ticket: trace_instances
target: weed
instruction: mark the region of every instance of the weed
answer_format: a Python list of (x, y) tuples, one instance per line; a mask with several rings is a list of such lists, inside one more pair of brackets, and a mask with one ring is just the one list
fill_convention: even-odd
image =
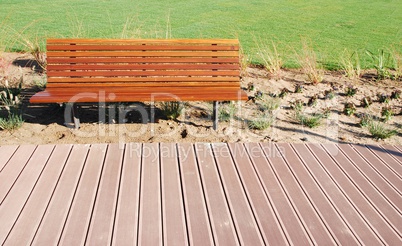
[(358, 89), (353, 87), (351, 84), (350, 86), (348, 86), (345, 90), (345, 95), (349, 97), (351, 97), (355, 95), (356, 94)]
[(360, 78), (362, 74), (362, 72), (360, 64), (360, 60), (357, 52), (353, 52), (352, 54), (345, 49), (340, 58), (340, 60), (341, 66), (345, 73), (346, 77), (347, 77), (353, 80)]
[(230, 102), (230, 104), (222, 105), (222, 107), (219, 107), (219, 116), (218, 116), (220, 121), (230, 121), (230, 119), (234, 118), (234, 117), (237, 112), (237, 108), (235, 104), (236, 103)]
[(390, 98), (393, 99), (397, 99), (401, 98), (401, 90), (396, 90), (392, 92)]
[(264, 93), (258, 90), (254, 95), (254, 98), (257, 100), (261, 100), (263, 97)]
[(291, 108), (292, 108), (297, 112), (301, 112), (303, 110), (304, 104), (304, 103), (300, 100), (299, 99), (291, 103)]
[(295, 87), (294, 93), (302, 93), (304, 88), (303, 85), (299, 84), (298, 83)]
[(247, 90), (250, 91), (254, 91), (255, 90), (255, 86), (254, 83), (250, 82), (247, 86)]
[(386, 139), (391, 137), (397, 134), (398, 132), (395, 130), (388, 129), (383, 123), (376, 121), (371, 121), (368, 125), (368, 129), (371, 135), (376, 139)]
[(391, 96), (384, 94), (379, 94), (381, 93), (377, 94), (378, 100), (380, 103), (384, 103), (388, 104), (389, 103), (391, 98), (389, 97)]
[(359, 116), (360, 120), (359, 125), (361, 127), (367, 127), (373, 120), (373, 116), (369, 114), (364, 113)]
[(367, 96), (366, 96), (362, 98), (361, 101), (361, 106), (365, 108), (367, 108), (372, 104), (372, 100), (371, 97)]
[(278, 97), (280, 98), (284, 98), (287, 94), (291, 92), (289, 89), (285, 88), (283, 88), (279, 94)]
[(264, 130), (270, 127), (274, 122), (276, 118), (272, 113), (268, 113), (266, 112), (261, 116), (256, 118), (250, 121), (249, 120), (248, 127), (251, 129), (260, 130)]
[(331, 113), (331, 108), (327, 107), (328, 108), (324, 108), (322, 113), (322, 117), (325, 118), (329, 118), (329, 117)]
[(331, 100), (335, 98), (335, 93), (333, 89), (329, 89), (331, 90), (326, 90), (324, 91), (324, 95), (325, 99), (327, 99)]
[(174, 102), (164, 102), (161, 104), (161, 108), (164, 114), (167, 118), (168, 119), (175, 120), (179, 117), (181, 113), (184, 108), (183, 104), (181, 102), (177, 102), (173, 101)]
[(391, 107), (387, 105), (388, 106), (384, 106), (381, 111), (381, 116), (385, 117), (384, 118), (384, 122), (386, 122), (390, 120), (394, 114), (394, 113)]
[(309, 107), (313, 107), (317, 105), (318, 101), (318, 97), (319, 96), (316, 95), (312, 96), (309, 100), (307, 104)]
[(312, 83), (317, 84), (323, 81), (323, 72), (320, 66), (318, 65), (317, 56), (314, 50), (308, 46), (308, 44), (304, 41), (302, 44), (302, 50), (300, 54), (296, 54), (296, 55), (298, 62), (302, 69), (303, 73), (307, 75), (307, 80)]
[(345, 115), (349, 116), (353, 115), (356, 111), (356, 106), (352, 103), (347, 103), (344, 105), (344, 109), (343, 111)]
[(380, 79), (378, 80), (391, 78), (391, 74), (389, 70), (388, 71), (390, 60), (390, 54), (386, 52), (382, 49), (380, 49), (379, 51), (378, 49), (378, 54), (376, 54), (370, 51), (366, 51), (366, 52), (372, 60), (374, 64), (375, 70), (376, 68), (378, 79)]

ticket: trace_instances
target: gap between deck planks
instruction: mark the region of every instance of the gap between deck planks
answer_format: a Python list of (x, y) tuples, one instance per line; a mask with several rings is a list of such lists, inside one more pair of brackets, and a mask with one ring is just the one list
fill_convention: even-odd
[(305, 244), (384, 244), (397, 245), (402, 243), (401, 176), (402, 157), (399, 146), (383, 146), (296, 144), (250, 143), (211, 144), (203, 143), (187, 143), (132, 143), (124, 145), (110, 144), (76, 145), (0, 146), (0, 243), (6, 245), (82, 245), (86, 244), (131, 245), (257, 245), (272, 244), (276, 245)]

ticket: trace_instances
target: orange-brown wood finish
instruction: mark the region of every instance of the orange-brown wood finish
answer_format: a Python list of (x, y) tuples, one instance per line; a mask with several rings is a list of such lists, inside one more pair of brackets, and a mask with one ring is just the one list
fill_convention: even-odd
[[(240, 88), (239, 44), (237, 40), (227, 39), (144, 39), (130, 40), (108, 39), (48, 39), (47, 44), (47, 89), (34, 95), (29, 101), (32, 103), (104, 102), (137, 101), (148, 101), (154, 99), (165, 101), (180, 100), (214, 100), (247, 100), (247, 95)], [(92, 97), (79, 97), (86, 93)], [(171, 96), (160, 96), (162, 94)]]

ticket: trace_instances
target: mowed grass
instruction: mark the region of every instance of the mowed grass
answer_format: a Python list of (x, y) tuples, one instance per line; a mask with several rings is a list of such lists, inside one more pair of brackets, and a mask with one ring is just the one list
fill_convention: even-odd
[(162, 1), (158, 0), (138, 1), (130, 0), (0, 0), (0, 7), (2, 35), (0, 39), (5, 50), (18, 50), (23, 48), (16, 39), (24, 38), (38, 41), (43, 46), (47, 38), (61, 37), (138, 38), (239, 38), (244, 51), (254, 61), (258, 61), (258, 51), (256, 42), (275, 42), (286, 67), (295, 67), (294, 53), (301, 49), (302, 40), (308, 42), (317, 53), (319, 61), (329, 68), (335, 68), (339, 62), (339, 55), (346, 49), (359, 52), (363, 58), (362, 65), (366, 67), (372, 67), (371, 60), (365, 57), (366, 49), (375, 52), (382, 49), (393, 49), (402, 52), (402, 0), (369, 0), (365, 1), (349, 0), (338, 1), (324, 0), (312, 0), (308, 1), (298, 0), (250, 0), (246, 1), (234, 0), (189, 0), (185, 1), (173, 0)]

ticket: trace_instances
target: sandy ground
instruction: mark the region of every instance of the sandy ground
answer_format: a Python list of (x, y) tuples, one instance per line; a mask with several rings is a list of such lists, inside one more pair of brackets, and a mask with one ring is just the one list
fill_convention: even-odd
[[(30, 96), (40, 89), (36, 86), (46, 79), (28, 54), (6, 53), (2, 55), (7, 66), (0, 67), (0, 80), (6, 76), (13, 83), (23, 76), (24, 116), (25, 122), (21, 128), (12, 132), (0, 130), (0, 145), (25, 144), (93, 143), (138, 142), (258, 142), (271, 141), (276, 142), (349, 143), (372, 144), (402, 144), (402, 99), (389, 101), (389, 105), (396, 114), (386, 123), (387, 127), (398, 131), (397, 135), (385, 140), (378, 140), (371, 137), (368, 130), (359, 126), (361, 113), (368, 113), (381, 118), (381, 108), (387, 105), (378, 101), (378, 93), (389, 95), (397, 89), (402, 89), (401, 81), (375, 81), (373, 74), (376, 71), (367, 71), (363, 78), (355, 81), (346, 78), (339, 72), (326, 72), (324, 82), (314, 85), (306, 83), (306, 76), (297, 70), (283, 70), (279, 79), (270, 78), (269, 74), (261, 68), (248, 68), (242, 79), (242, 86), (251, 97), (259, 91), (263, 92), (263, 99), (272, 100), (272, 95), (278, 95), (284, 87), (291, 91), (280, 100), (280, 107), (271, 113), (276, 118), (272, 126), (265, 130), (250, 130), (248, 124), (251, 120), (261, 117), (260, 105), (263, 104), (261, 100), (242, 102), (235, 102), (237, 111), (234, 117), (227, 122), (220, 122), (217, 131), (212, 129), (212, 104), (208, 102), (186, 102), (183, 114), (176, 120), (167, 120), (161, 111), (159, 102), (152, 107), (146, 102), (120, 105), (120, 122), (116, 117), (119, 113), (118, 109), (101, 105), (82, 105), (80, 110), (81, 128), (77, 130), (64, 126), (64, 108), (57, 105), (30, 105), (28, 101)], [(298, 123), (295, 119), (292, 103), (299, 99), (306, 104), (313, 95), (318, 97), (316, 105), (304, 107), (306, 113), (320, 113), (325, 109), (329, 109), (330, 115), (316, 128), (309, 128)], [(355, 116), (347, 116), (343, 112), (345, 102), (353, 102), (357, 108)], [(372, 97), (373, 103), (368, 109), (361, 107), (360, 101), (365, 96)], [(359, 89), (354, 97), (347, 97), (344, 90), (349, 86)], [(334, 89), (335, 99), (325, 99), (324, 91)], [(303, 93), (294, 93), (296, 85), (303, 85)], [(151, 111), (155, 111), (156, 119), (155, 123), (149, 122)], [(229, 103), (223, 103), (220, 108), (230, 108)], [(255, 90), (246, 90), (252, 83)], [(3, 109), (0, 116), (6, 114)]]

